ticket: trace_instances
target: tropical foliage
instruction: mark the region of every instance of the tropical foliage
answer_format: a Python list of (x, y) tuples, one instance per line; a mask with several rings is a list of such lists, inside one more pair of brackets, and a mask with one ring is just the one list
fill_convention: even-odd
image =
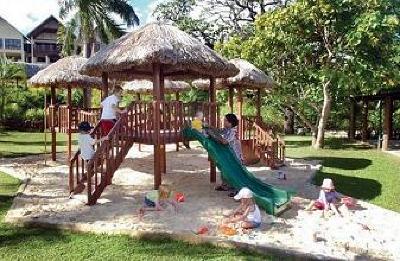
[(248, 39), (239, 36), (231, 38), (229, 42), (216, 46), (222, 53), (229, 57), (241, 57), (249, 60), (264, 70), (272, 72), (275, 80), (279, 85), (274, 94), (274, 104), (281, 108), (289, 107), (295, 112), (300, 120), (311, 129), (314, 134), (314, 143), (316, 148), (323, 147), (324, 131), (327, 125), (331, 110), (346, 112), (346, 97), (351, 94), (355, 94), (367, 91), (393, 87), (399, 83), (399, 33), (400, 29), (399, 16), (399, 7), (396, 1), (388, 0), (378, 2), (371, 0), (364, 1), (354, 0), (325, 0), (321, 1), (309, 0), (300, 0), (290, 6), (278, 8), (259, 16), (255, 23), (255, 31), (253, 36)]

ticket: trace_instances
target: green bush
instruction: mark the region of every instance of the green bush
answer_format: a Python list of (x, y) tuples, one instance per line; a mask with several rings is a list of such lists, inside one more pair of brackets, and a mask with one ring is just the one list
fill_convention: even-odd
[(44, 118), (44, 113), (43, 109), (39, 108), (34, 108), (32, 109), (28, 109), (25, 113), (25, 119), (28, 120), (34, 121), (43, 120)]

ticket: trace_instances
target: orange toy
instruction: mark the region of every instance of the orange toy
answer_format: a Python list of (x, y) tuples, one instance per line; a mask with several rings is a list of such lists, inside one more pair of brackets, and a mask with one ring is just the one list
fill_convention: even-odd
[(236, 229), (229, 227), (225, 226), (221, 226), (219, 229), (220, 233), (227, 236), (233, 236), (237, 234), (237, 233)]
[(179, 192), (178, 191), (175, 195), (175, 198), (177, 202), (184, 202), (185, 200), (184, 194)]

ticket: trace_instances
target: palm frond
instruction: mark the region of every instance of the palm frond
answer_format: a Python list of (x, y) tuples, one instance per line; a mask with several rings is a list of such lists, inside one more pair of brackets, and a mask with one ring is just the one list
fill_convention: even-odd
[(140, 21), (132, 6), (125, 0), (108, 0), (110, 1), (105, 1), (107, 6), (107, 9), (117, 14), (122, 18), (124, 22), (126, 22), (128, 26), (132, 26), (139, 25)]

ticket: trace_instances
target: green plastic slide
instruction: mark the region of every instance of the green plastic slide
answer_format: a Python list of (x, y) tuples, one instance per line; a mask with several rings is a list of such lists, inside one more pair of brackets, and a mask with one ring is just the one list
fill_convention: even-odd
[(248, 187), (254, 194), (256, 203), (268, 213), (268, 214), (275, 215), (286, 209), (291, 197), (295, 193), (284, 190), (262, 182), (258, 179), (241, 164), (230, 147), (228, 145), (224, 145), (214, 140), (209, 138), (205, 135), (194, 129), (188, 127), (183, 130), (183, 134), (186, 138), (198, 140), (201, 144), (208, 152), (212, 160), (214, 160), (224, 179), (230, 185), (239, 190), (243, 187)]

